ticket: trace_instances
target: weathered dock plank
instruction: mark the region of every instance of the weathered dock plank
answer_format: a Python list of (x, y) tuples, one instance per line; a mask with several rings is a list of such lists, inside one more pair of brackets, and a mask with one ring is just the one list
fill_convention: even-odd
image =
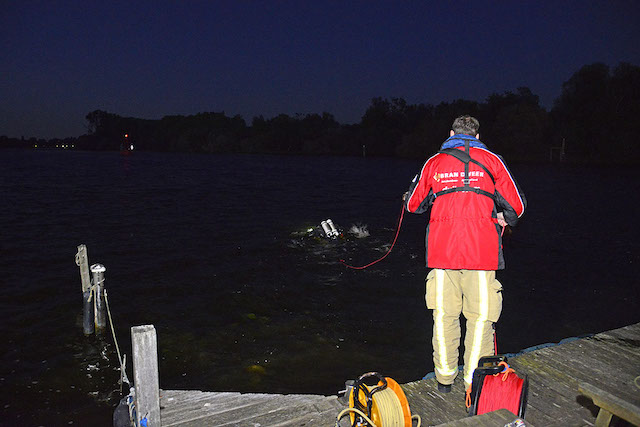
[(574, 426), (584, 426), (595, 420), (593, 405), (586, 406), (578, 403), (578, 393), (577, 389), (578, 383), (567, 371), (550, 359), (549, 354), (545, 357), (534, 352), (510, 359), (510, 364), (520, 374), (529, 373), (529, 386), (528, 405), (526, 411), (526, 419), (531, 421), (535, 424), (545, 426), (561, 425)]
[(336, 396), (259, 394), (253, 393), (183, 391), (162, 390), (160, 400), (163, 427), (177, 426), (183, 427), (202, 426), (260, 426), (315, 425), (332, 425), (335, 421), (336, 415), (344, 408), (344, 404), (340, 402)]
[[(463, 427), (467, 426), (472, 427), (490, 427), (503, 426), (514, 421), (517, 417), (512, 413), (504, 408), (490, 413), (480, 415), (473, 417), (469, 417), (439, 425), (436, 427)], [(526, 427), (534, 427), (529, 421), (525, 422)]]
[[(520, 376), (527, 374), (529, 378), (529, 392), (525, 420), (527, 425), (544, 426), (594, 426), (599, 407), (579, 391), (580, 384), (589, 384), (632, 405), (640, 406), (640, 390), (635, 380), (640, 374), (640, 323), (521, 354), (509, 359), (509, 363)], [(333, 426), (339, 412), (347, 406), (335, 396), (299, 395), (245, 394), (228, 392), (212, 393), (196, 391), (175, 391), (163, 390), (160, 397), (162, 423), (163, 427), (220, 426)], [(435, 378), (424, 379), (401, 385), (407, 397), (412, 414), (420, 414), (423, 426), (442, 425), (448, 427), (478, 425), (504, 425), (515, 420), (515, 416), (507, 411), (484, 417), (468, 418), (464, 400), (465, 392), (463, 382), (460, 375), (453, 384), (451, 394), (438, 393)]]
[(443, 394), (437, 391), (437, 383), (435, 379), (425, 379), (401, 385), (406, 396), (412, 413), (420, 415), (424, 424), (429, 425), (435, 425), (458, 420), (468, 416), (465, 404), (465, 394), (464, 383), (459, 375), (452, 386), (451, 392), (447, 394)]

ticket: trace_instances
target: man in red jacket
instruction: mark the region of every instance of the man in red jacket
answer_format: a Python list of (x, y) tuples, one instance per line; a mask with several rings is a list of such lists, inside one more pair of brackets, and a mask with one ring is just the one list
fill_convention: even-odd
[(411, 213), (421, 213), (431, 210), (426, 233), (426, 251), (427, 267), (432, 269), (426, 278), (426, 305), (433, 310), (433, 357), (438, 387), (441, 392), (449, 392), (458, 372), (458, 349), (460, 342), (460, 313), (466, 318), (466, 327), (464, 361), (464, 380), (466, 389), (470, 387), (473, 373), (480, 357), (494, 354), (493, 337), (493, 325), (499, 318), (502, 307), (502, 286), (495, 278), (496, 270), (504, 268), (501, 231), (507, 225), (514, 226), (525, 211), (526, 200), (501, 157), (491, 152), (479, 139), (479, 121), (468, 115), (455, 118), (448, 140), (443, 143), (440, 151), (428, 159), (405, 195), (405, 207)]

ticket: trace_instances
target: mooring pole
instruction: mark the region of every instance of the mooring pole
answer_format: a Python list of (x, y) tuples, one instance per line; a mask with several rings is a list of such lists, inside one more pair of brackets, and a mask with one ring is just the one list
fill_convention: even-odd
[(82, 244), (77, 247), (76, 262), (80, 269), (80, 273), (82, 286), (83, 308), (83, 331), (84, 335), (90, 335), (94, 333), (94, 317), (93, 306), (91, 302), (91, 281), (89, 271), (87, 250), (86, 245)]
[(96, 333), (102, 333), (106, 328), (106, 306), (104, 296), (104, 273), (107, 269), (101, 264), (92, 264), (91, 269), (93, 279), (94, 293), (93, 297), (95, 316), (95, 327)]
[(94, 314), (93, 305), (91, 301), (91, 290), (83, 292), (83, 332), (85, 336), (92, 335), (94, 332)]
[(133, 370), (135, 390), (135, 405), (137, 417), (137, 425), (142, 425), (141, 421), (146, 419), (146, 425), (149, 427), (161, 427), (159, 396), (159, 381), (157, 351), (157, 339), (155, 327), (152, 325), (144, 325), (142, 326), (136, 326), (131, 328), (133, 363)]
[(82, 291), (83, 293), (89, 290), (91, 286), (91, 281), (89, 271), (88, 262), (88, 258), (86, 245), (82, 244), (77, 247), (76, 263), (80, 268), (80, 273), (82, 285)]

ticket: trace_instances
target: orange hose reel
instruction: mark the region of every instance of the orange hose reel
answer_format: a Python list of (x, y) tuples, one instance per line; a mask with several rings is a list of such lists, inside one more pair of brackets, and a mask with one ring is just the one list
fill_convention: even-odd
[[(412, 418), (407, 398), (399, 384), (390, 377), (384, 377), (376, 372), (370, 372), (362, 375), (354, 382), (353, 388), (349, 394), (349, 407), (354, 408), (366, 414), (376, 427), (412, 426)], [(351, 427), (364, 426), (370, 426), (369, 422), (355, 412), (350, 412)], [(379, 381), (373, 385), (366, 385), (365, 380), (376, 377)]]

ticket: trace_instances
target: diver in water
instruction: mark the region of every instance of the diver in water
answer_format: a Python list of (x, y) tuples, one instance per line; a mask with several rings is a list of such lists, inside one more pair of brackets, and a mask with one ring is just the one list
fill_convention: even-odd
[(359, 239), (369, 237), (370, 234), (366, 225), (360, 224), (354, 224), (346, 231), (335, 225), (331, 219), (328, 219), (321, 222), (319, 226), (308, 228), (305, 233), (308, 237), (312, 237), (318, 239), (335, 239), (337, 238), (344, 239), (349, 235)]

